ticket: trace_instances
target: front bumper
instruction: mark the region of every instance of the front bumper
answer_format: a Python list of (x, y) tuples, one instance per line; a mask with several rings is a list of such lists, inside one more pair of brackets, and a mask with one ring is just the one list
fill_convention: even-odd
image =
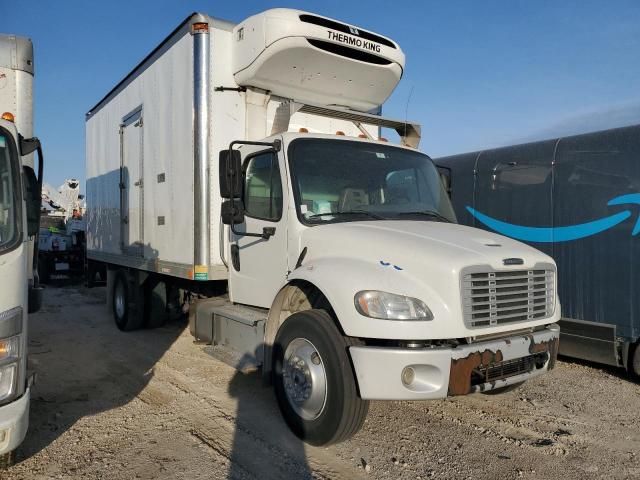
[(0, 455), (7, 453), (15, 449), (24, 439), (27, 431), (29, 420), (30, 388), (27, 388), (23, 396), (6, 405), (0, 406)]
[[(560, 329), (554, 324), (541, 331), (464, 345), (454, 348), (430, 348), (416, 349), (354, 346), (349, 349), (356, 374), (360, 395), (363, 399), (378, 400), (419, 400), (436, 399), (495, 389), (527, 380), (543, 373), (554, 367), (557, 355)], [(402, 375), (405, 368), (412, 368), (413, 378), (412, 383), (403, 383)]]

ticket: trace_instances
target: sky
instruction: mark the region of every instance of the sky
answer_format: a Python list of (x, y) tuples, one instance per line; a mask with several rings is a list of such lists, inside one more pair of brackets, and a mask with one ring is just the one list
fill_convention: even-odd
[(385, 116), (416, 121), (422, 125), (422, 150), (433, 157), (640, 123), (640, 2), (633, 0), (587, 1), (462, 0), (447, 2), (441, 0), (349, 1), (339, 0), (305, 1), (281, 0), (277, 3), (261, 1), (223, 2), (191, 0), (120, 0), (98, 1), (62, 0), (0, 0), (0, 32), (29, 36), (35, 47), (35, 133), (42, 140), (45, 156), (45, 181), (55, 186), (72, 176), (84, 182), (84, 114), (182, 21), (194, 10), (236, 22), (270, 7), (292, 7), (332, 17), (395, 39), (408, 57), (402, 80), (384, 107)]

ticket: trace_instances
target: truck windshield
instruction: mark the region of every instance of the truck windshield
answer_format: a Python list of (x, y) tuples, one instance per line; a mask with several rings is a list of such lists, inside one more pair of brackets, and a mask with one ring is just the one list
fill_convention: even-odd
[(0, 131), (0, 254), (15, 246), (20, 237), (19, 216), (17, 209), (19, 204), (17, 200), (18, 196), (18, 177), (16, 169), (17, 159), (16, 153), (11, 139)]
[(418, 152), (382, 144), (342, 140), (320, 139), (296, 139), (289, 149), (289, 160), (299, 218), (305, 224), (367, 220), (411, 219), (456, 222), (455, 215), (437, 170), (429, 157)]

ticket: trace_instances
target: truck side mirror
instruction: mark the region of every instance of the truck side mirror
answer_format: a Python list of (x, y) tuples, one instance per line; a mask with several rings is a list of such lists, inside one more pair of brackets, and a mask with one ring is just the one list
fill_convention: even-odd
[(228, 200), (223, 202), (221, 206), (221, 215), (222, 223), (226, 225), (233, 225), (240, 224), (244, 222), (244, 208), (243, 204), (241, 200), (235, 199), (237, 200)]
[(35, 137), (26, 139), (20, 136), (20, 151), (22, 156), (28, 155), (28, 154), (32, 153), (41, 147), (39, 139)]
[(452, 193), (451, 184), (451, 169), (446, 167), (437, 166), (438, 172), (440, 176), (441, 181), (450, 199), (451, 197), (451, 191)]
[(40, 222), (41, 194), (38, 181), (35, 173), (32, 168), (25, 166), (23, 168), (23, 179), (25, 196), (27, 220), (27, 232), (28, 236), (34, 236), (39, 232)]
[(239, 151), (226, 149), (219, 152), (219, 171), (220, 193), (222, 198), (231, 198), (232, 191), (234, 198), (240, 198), (242, 194), (243, 183), (242, 174), (241, 156)]

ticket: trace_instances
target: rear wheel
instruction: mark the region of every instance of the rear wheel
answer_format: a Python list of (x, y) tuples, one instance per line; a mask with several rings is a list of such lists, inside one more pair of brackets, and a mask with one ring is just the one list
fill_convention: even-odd
[(282, 413), (289, 426), (298, 437), (313, 445), (325, 445), (343, 441), (354, 435), (362, 426), (368, 411), (369, 403), (358, 396), (356, 383), (347, 350), (353, 343), (339, 332), (329, 314), (323, 310), (311, 310), (293, 314), (281, 326), (275, 341), (273, 373), (276, 396)]
[(631, 374), (635, 377), (635, 380), (640, 382), (640, 341), (633, 346), (630, 355), (629, 370)]
[(115, 322), (117, 327), (123, 331), (129, 331), (137, 329), (142, 326), (144, 318), (139, 312), (137, 306), (137, 300), (133, 286), (131, 284), (129, 277), (125, 271), (118, 271), (115, 275), (112, 298), (112, 304)]
[(159, 281), (153, 285), (153, 288), (147, 288), (145, 292), (145, 320), (144, 324), (146, 328), (157, 328), (163, 326), (168, 321), (169, 317), (167, 306), (167, 287), (164, 281)]

